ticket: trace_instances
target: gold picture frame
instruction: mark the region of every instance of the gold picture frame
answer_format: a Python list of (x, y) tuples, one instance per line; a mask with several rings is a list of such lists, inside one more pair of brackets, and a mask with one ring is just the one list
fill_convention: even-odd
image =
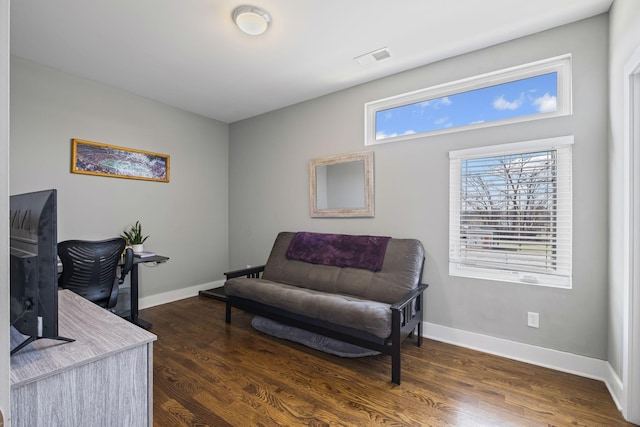
[(170, 156), (162, 154), (78, 139), (72, 139), (72, 151), (71, 172), (81, 174), (162, 182), (169, 182), (170, 174)]

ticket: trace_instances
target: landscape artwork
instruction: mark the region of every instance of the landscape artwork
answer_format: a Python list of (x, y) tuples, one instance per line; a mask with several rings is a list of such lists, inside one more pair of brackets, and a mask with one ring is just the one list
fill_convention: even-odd
[(170, 159), (168, 155), (161, 154), (77, 139), (72, 139), (72, 165), (71, 172), (74, 173), (143, 180), (169, 182)]

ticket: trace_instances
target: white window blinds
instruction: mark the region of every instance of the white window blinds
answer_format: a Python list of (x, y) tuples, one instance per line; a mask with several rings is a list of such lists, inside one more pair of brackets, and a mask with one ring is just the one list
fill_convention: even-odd
[(564, 287), (571, 288), (571, 225), (572, 221), (571, 168), (571, 147), (573, 136), (450, 152), (450, 271), (451, 275)]

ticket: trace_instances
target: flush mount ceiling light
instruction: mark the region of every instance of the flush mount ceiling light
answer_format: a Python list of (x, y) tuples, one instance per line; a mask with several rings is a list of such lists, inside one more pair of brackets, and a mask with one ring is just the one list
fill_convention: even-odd
[(266, 31), (271, 21), (271, 17), (268, 12), (260, 8), (253, 6), (244, 5), (236, 8), (233, 12), (233, 19), (240, 30), (250, 35), (260, 35)]

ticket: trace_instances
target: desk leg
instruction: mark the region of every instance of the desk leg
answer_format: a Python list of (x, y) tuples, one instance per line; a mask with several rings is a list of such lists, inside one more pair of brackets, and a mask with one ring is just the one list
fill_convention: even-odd
[(130, 273), (131, 277), (130, 303), (131, 313), (127, 319), (133, 323), (145, 329), (151, 329), (152, 324), (138, 317), (139, 308), (138, 299), (138, 283), (139, 277), (138, 264), (134, 264), (132, 268)]

